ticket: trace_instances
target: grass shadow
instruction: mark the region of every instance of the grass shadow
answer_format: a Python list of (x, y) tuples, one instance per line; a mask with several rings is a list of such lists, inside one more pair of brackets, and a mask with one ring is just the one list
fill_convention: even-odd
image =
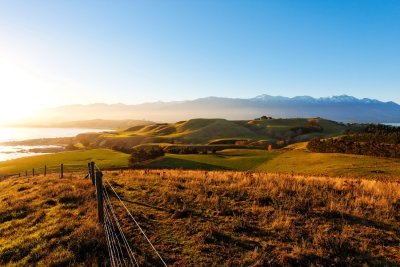
[(342, 220), (346, 222), (347, 224), (356, 225), (361, 225), (369, 227), (373, 227), (382, 230), (393, 230), (393, 227), (387, 224), (380, 222), (375, 221), (357, 216), (349, 214), (336, 212), (337, 211), (334, 211), (330, 212), (324, 212), (321, 216), (327, 219), (334, 220)]
[(171, 158), (163, 158), (156, 160), (149, 163), (146, 167), (149, 168), (171, 169), (180, 169), (201, 170), (228, 170), (230, 169), (222, 166), (221, 166), (204, 163), (194, 161), (185, 159)]

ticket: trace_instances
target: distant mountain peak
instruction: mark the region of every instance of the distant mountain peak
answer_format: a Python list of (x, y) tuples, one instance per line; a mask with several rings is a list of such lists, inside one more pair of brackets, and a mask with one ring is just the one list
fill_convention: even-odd
[(119, 120), (124, 119), (139, 119), (168, 122), (196, 118), (224, 118), (232, 120), (246, 120), (266, 115), (276, 118), (302, 118), (319, 117), (344, 122), (400, 122), (400, 105), (394, 102), (384, 102), (374, 99), (365, 98), (361, 99), (344, 94), (317, 98), (305, 95), (292, 97), (274, 96), (263, 94), (252, 98), (230, 98), (213, 96), (183, 101), (146, 103), (134, 105), (126, 105), (119, 103), (110, 105), (106, 104), (72, 105), (49, 109), (39, 113), (40, 120), (65, 121), (99, 119)]
[(253, 98), (250, 98), (250, 100), (257, 100), (262, 101), (279, 100), (287, 100), (291, 99), (289, 97), (277, 96), (272, 96), (267, 94), (264, 94), (257, 96)]
[(272, 101), (292, 101), (310, 103), (363, 103), (367, 104), (378, 103), (384, 103), (375, 99), (371, 99), (367, 98), (359, 99), (353, 96), (350, 96), (345, 94), (341, 95), (337, 95), (325, 97), (315, 98), (308, 95), (291, 97), (273, 96), (267, 94), (263, 94), (250, 99), (250, 100), (267, 102)]
[(338, 103), (338, 102), (343, 103), (359, 102), (360, 100), (352, 96), (347, 95), (343, 94), (343, 95), (334, 96), (326, 97), (322, 97), (318, 99), (321, 101), (326, 101)]

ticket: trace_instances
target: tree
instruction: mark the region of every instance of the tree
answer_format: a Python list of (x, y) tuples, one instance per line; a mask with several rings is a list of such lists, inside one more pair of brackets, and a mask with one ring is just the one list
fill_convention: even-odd
[(159, 147), (151, 147), (153, 148), (147, 150), (142, 148), (134, 149), (132, 151), (131, 156), (129, 160), (129, 166), (132, 167), (137, 167), (141, 166), (143, 162), (164, 156), (165, 154), (163, 149)]

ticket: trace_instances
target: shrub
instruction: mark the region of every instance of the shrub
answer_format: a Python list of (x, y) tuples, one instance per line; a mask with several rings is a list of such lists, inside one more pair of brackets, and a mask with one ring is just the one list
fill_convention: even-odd
[(134, 151), (132, 149), (122, 146), (120, 146), (116, 145), (112, 147), (112, 151), (113, 150), (124, 153), (129, 154), (130, 154)]
[(66, 149), (71, 151), (78, 150), (78, 148), (73, 144), (71, 143), (67, 145), (66, 148)]
[(129, 160), (129, 163), (130, 167), (136, 167), (141, 165), (141, 163), (149, 160), (164, 156), (165, 154), (163, 149), (158, 147), (151, 147), (153, 148), (147, 150), (142, 148), (134, 149), (132, 151), (131, 156)]

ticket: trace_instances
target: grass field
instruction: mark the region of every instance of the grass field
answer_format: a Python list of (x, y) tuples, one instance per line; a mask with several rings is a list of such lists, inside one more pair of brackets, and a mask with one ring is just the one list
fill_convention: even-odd
[(83, 175), (60, 179), (58, 175), (50, 175), (45, 177), (41, 176), (25, 178), (11, 178), (0, 182), (0, 266), (97, 266), (100, 261), (107, 257), (107, 249), (102, 227), (97, 224), (96, 203), (94, 196), (94, 188), (89, 181), (81, 179)]
[[(163, 169), (225, 170), (248, 171), (261, 171), (266, 172), (323, 175), (338, 177), (346, 177), (380, 179), (395, 179), (400, 177), (400, 159), (384, 158), (357, 155), (341, 154), (315, 153), (307, 151), (305, 143), (299, 143), (284, 149), (271, 151), (259, 150), (231, 149), (220, 151), (215, 154), (167, 154), (163, 157), (146, 163), (146, 168)], [(95, 161), (101, 169), (113, 169), (124, 168), (128, 166), (129, 155), (106, 149), (97, 149), (77, 152), (69, 152), (23, 158), (4, 162), (0, 162), (0, 175), (19, 173), (24, 174), (26, 170), (36, 169), (36, 173), (41, 173), (45, 164), (49, 170), (58, 171), (60, 163), (64, 163), (66, 171), (72, 171), (85, 169), (89, 161)]]
[(255, 169), (261, 171), (274, 172), (289, 173), (293, 172), (299, 174), (326, 175), (336, 177), (349, 177), (364, 178), (379, 179), (383, 178), (396, 179), (400, 178), (400, 159), (374, 157), (370, 156), (355, 155), (332, 153), (315, 153), (302, 150), (289, 150), (280, 154), (276, 157), (260, 165)]
[(47, 165), (49, 171), (58, 171), (62, 162), (65, 166), (65, 172), (83, 170), (87, 168), (87, 163), (94, 160), (98, 166), (103, 169), (125, 168), (128, 164), (129, 155), (111, 150), (107, 149), (93, 149), (95, 150), (78, 151), (66, 152), (21, 158), (2, 162), (0, 162), (0, 174), (15, 174), (19, 173), (24, 174), (27, 169), (30, 174), (32, 168), (36, 168), (36, 173), (43, 173), (44, 166)]
[(150, 162), (147, 166), (150, 168), (175, 168), (190, 169), (221, 170), (264, 171), (264, 172), (324, 175), (336, 177), (346, 177), (380, 179), (395, 179), (400, 177), (400, 159), (383, 158), (357, 155), (341, 154), (314, 153), (306, 150), (304, 142), (301, 144), (297, 144), (288, 149), (270, 151), (252, 150), (223, 150), (214, 155), (182, 155), (168, 154), (164, 157)]
[(399, 229), (400, 223), (398, 215), (400, 199), (400, 192), (397, 182), (383, 182), (303, 176), (264, 174), (250, 174), (237, 172), (171, 171), (154, 171), (147, 174), (143, 170), (109, 176), (117, 190), (128, 201), (130, 209), (134, 210), (152, 237), (157, 236), (157, 246), (172, 266), (277, 266), (378, 265), (394, 266), (400, 264), (400, 234)]
[[(105, 171), (104, 181), (109, 181), (169, 266), (400, 266), (400, 196), (399, 181), (376, 181), (361, 179), (340, 179), (323, 177), (223, 171), (145, 170), (129, 171)], [(0, 266), (97, 266), (107, 264), (108, 253), (103, 229), (97, 222), (94, 188), (88, 180), (82, 179), (83, 174), (61, 179), (57, 176), (12, 178), (0, 181)], [(106, 187), (118, 218), (140, 266), (161, 266), (153, 252), (129, 218), (108, 186)]]
[(190, 154), (186, 155), (176, 154), (168, 154), (164, 157), (153, 161), (147, 164), (147, 167), (152, 168), (167, 168), (172, 169), (176, 168), (191, 169), (214, 170), (240, 170), (244, 171), (249, 170), (254, 170), (263, 163), (277, 156), (280, 153), (276, 151), (252, 150), (227, 149), (214, 154), (203, 155), (201, 154)]

